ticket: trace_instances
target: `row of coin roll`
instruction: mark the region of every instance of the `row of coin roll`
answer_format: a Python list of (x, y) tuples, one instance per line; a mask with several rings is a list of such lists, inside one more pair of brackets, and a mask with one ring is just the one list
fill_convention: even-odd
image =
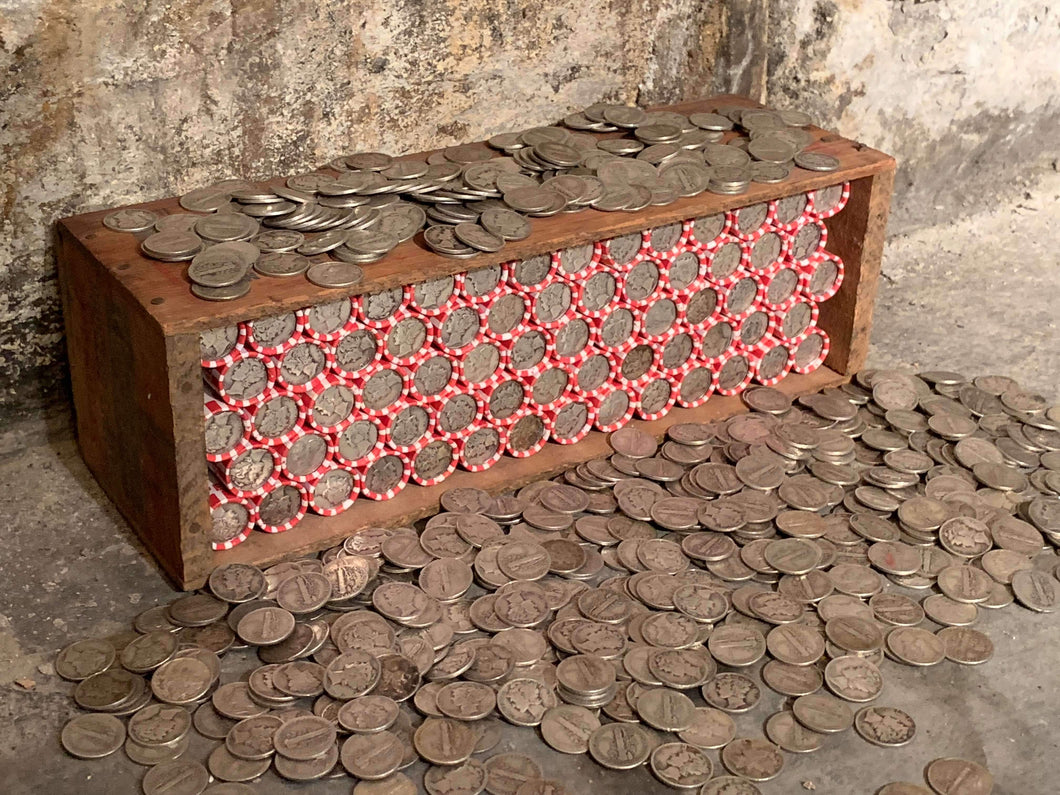
[(570, 445), (592, 430), (615, 431), (631, 420), (662, 418), (673, 406), (696, 407), (715, 394), (736, 395), (752, 383), (774, 385), (790, 372), (809, 373), (820, 367), (828, 353), (829, 337), (817, 324), (819, 303), (835, 295), (843, 279), (843, 261), (827, 250), (827, 219), (845, 207), (850, 188), (846, 184), (504, 264), (256, 320), (203, 334), (204, 408), (207, 458), (211, 472), (212, 547), (226, 550), (245, 540), (255, 528), (274, 533), (291, 529), (309, 512), (334, 516), (361, 498), (389, 500), (409, 485), (435, 486), (458, 468), (481, 472), (506, 455), (526, 458), (550, 441)]

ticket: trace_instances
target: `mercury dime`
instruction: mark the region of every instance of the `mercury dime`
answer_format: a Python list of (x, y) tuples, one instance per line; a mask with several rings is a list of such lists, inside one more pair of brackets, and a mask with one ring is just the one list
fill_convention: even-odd
[(1012, 580), (1012, 587), (1016, 598), (1023, 606), (1038, 612), (1054, 612), (1060, 605), (1060, 583), (1043, 572), (1035, 570), (1024, 570), (1014, 573)]
[(855, 717), (854, 727), (858, 734), (871, 743), (882, 746), (894, 747), (908, 744), (916, 734), (916, 725), (912, 718), (905, 712), (896, 708), (881, 706), (870, 706), (859, 710)]
[(988, 636), (977, 630), (965, 627), (946, 627), (937, 633), (937, 637), (942, 640), (947, 658), (954, 662), (967, 665), (974, 665), (986, 662), (993, 656), (994, 646)]
[(943, 642), (929, 631), (918, 627), (897, 627), (889, 632), (886, 640), (887, 648), (895, 658), (908, 665), (921, 666), (931, 666), (940, 662), (946, 657)]
[(312, 265), (305, 271), (307, 279), (318, 286), (331, 288), (350, 287), (360, 283), (363, 279), (363, 270), (356, 264), (332, 260), (319, 262)]
[(104, 640), (86, 639), (70, 644), (61, 650), (54, 663), (56, 673), (65, 679), (79, 682), (107, 670), (115, 661), (116, 651), (112, 644)]
[(853, 724), (854, 715), (850, 708), (843, 702), (831, 696), (823, 694), (812, 694), (797, 698), (792, 705), (792, 710), (796, 719), (807, 728), (815, 732), (828, 734), (842, 732), (849, 728)]
[(149, 210), (137, 209), (124, 209), (110, 213), (103, 218), (103, 224), (109, 229), (126, 232), (137, 232), (144, 231), (153, 227), (158, 219), (157, 214)]
[(828, 154), (809, 152), (801, 152), (794, 155), (794, 160), (796, 165), (800, 168), (813, 171), (831, 172), (839, 169), (840, 161), (836, 158)]
[(931, 761), (926, 770), (926, 778), (933, 790), (941, 795), (989, 795), (993, 788), (994, 778), (986, 768), (974, 762), (957, 758), (942, 758)]
[(747, 738), (737, 738), (723, 748), (721, 754), (722, 763), (731, 772), (751, 781), (766, 781), (776, 777), (783, 767), (783, 758), (777, 746), (764, 740)]
[(148, 770), (141, 783), (145, 795), (202, 795), (210, 781), (210, 774), (202, 764), (189, 760), (176, 760), (156, 765)]
[(66, 723), (62, 730), (60, 739), (64, 749), (73, 756), (83, 759), (93, 759), (105, 757), (122, 747), (126, 738), (126, 729), (122, 721), (112, 715), (102, 714), (86, 714), (77, 716)]
[(612, 769), (631, 769), (639, 766), (647, 760), (652, 751), (653, 743), (647, 732), (639, 725), (624, 723), (613, 723), (598, 727), (593, 731), (588, 740), (588, 751), (599, 764)]

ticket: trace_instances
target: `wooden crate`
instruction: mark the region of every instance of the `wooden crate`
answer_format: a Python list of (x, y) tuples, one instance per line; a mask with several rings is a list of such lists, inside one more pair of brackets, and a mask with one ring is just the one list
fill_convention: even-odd
[[(606, 435), (595, 431), (575, 445), (552, 445), (529, 459), (505, 458), (484, 473), (456, 472), (439, 487), (410, 487), (388, 502), (359, 501), (348, 511), (330, 519), (310, 514), (292, 531), (276, 535), (256, 534), (232, 550), (215, 554), (209, 544), (208, 474), (205, 458), (199, 332), (354, 295), (408, 284), (783, 197), (848, 181), (851, 195), (845, 210), (828, 220), (827, 249), (844, 259), (846, 277), (837, 295), (822, 304), (819, 325), (831, 336), (831, 349), (825, 365), (811, 375), (788, 375), (777, 388), (796, 396), (845, 382), (865, 361), (895, 167), (892, 157), (815, 127), (813, 150), (832, 154), (842, 162), (838, 173), (795, 172), (789, 181), (770, 185), (753, 183), (746, 193), (732, 197), (707, 193), (633, 213), (583, 212), (533, 220), (533, 234), (526, 240), (508, 243), (498, 254), (480, 254), (470, 261), (435, 255), (416, 240), (403, 243), (381, 261), (365, 268), (365, 281), (349, 289), (322, 289), (303, 279), (258, 279), (246, 297), (226, 303), (207, 303), (191, 296), (183, 265), (152, 261), (140, 255), (138, 237), (103, 227), (104, 210), (60, 220), (58, 261), (79, 443), (90, 470), (174, 582), (186, 589), (202, 586), (214, 565), (240, 561), (263, 565), (326, 548), (366, 526), (406, 524), (437, 511), (440, 494), (449, 488), (472, 485), (493, 492), (511, 489), (608, 453)], [(633, 423), (660, 437), (672, 423), (715, 420), (745, 410), (739, 397), (714, 397), (697, 409), (674, 409), (661, 420)], [(742, 97), (723, 96), (663, 108), (686, 114), (734, 104), (756, 106)], [(175, 197), (137, 205), (160, 213), (182, 212)]]

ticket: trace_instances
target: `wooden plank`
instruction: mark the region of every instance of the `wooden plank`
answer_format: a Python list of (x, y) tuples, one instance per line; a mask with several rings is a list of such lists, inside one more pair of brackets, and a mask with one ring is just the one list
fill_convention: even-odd
[[(168, 574), (179, 582), (183, 576), (181, 505), (189, 500), (202, 501), (205, 497), (205, 477), (184, 494), (178, 488), (174, 448), (174, 424), (169, 385), (171, 361), (167, 355), (167, 342), (157, 323), (81, 243), (61, 227), (58, 262), (79, 445), (89, 469)], [(197, 396), (199, 419), (195, 426), (201, 438), (201, 385)]]
[(877, 291), (887, 222), (893, 188), (895, 170), (893, 166), (871, 177), (866, 177), (852, 181), (849, 203), (839, 214), (826, 221), (828, 228), (827, 249), (839, 255), (844, 261), (845, 275), (843, 284), (837, 294), (820, 305), (819, 325), (829, 334), (831, 346), (826, 365), (849, 376), (861, 369), (868, 353), (873, 309)]
[[(245, 542), (231, 550), (214, 554), (214, 564), (242, 562), (265, 566), (290, 558), (313, 553), (333, 546), (360, 530), (374, 526), (404, 526), (438, 511), (440, 495), (449, 489), (468, 485), (494, 493), (512, 490), (531, 482), (553, 476), (586, 461), (605, 456), (611, 452), (607, 434), (592, 431), (585, 439), (574, 445), (548, 445), (539, 454), (523, 459), (505, 457), (487, 471), (476, 473), (458, 471), (443, 483), (433, 487), (408, 487), (394, 499), (384, 502), (360, 500), (348, 511), (335, 517), (327, 518), (309, 514), (294, 530), (274, 535), (256, 532)], [(740, 397), (714, 396), (700, 407), (692, 409), (675, 408), (663, 418), (649, 422), (634, 420), (629, 424), (661, 438), (671, 425), (686, 422), (709, 422), (748, 411)], [(826, 367), (807, 375), (791, 374), (779, 383), (777, 388), (792, 396), (810, 393), (848, 381), (846, 377)], [(208, 571), (200, 577), (191, 578), (183, 584), (188, 588), (200, 587), (208, 575)]]
[(166, 340), (167, 367), (174, 428), (174, 459), (175, 485), (179, 494), (179, 562), (175, 579), (180, 585), (191, 579), (204, 579), (214, 566), (208, 535), (211, 519), (207, 496), (209, 487), (206, 459), (203, 414), (203, 390), (199, 333), (189, 333), (170, 337)]
[[(523, 258), (572, 245), (599, 240), (668, 223), (714, 213), (885, 172), (895, 166), (891, 157), (815, 127), (811, 129), (817, 140), (811, 149), (839, 157), (842, 169), (831, 174), (793, 170), (793, 178), (781, 184), (765, 185), (753, 183), (747, 192), (733, 197), (706, 193), (659, 207), (650, 207), (635, 213), (604, 213), (592, 210), (533, 220), (533, 232), (527, 240), (508, 243), (501, 252), (480, 254), (469, 260), (447, 258), (427, 250), (421, 235), (399, 246), (381, 261), (365, 267), (365, 280), (354, 288), (328, 289), (316, 287), (303, 278), (287, 279), (257, 278), (247, 296), (234, 301), (211, 305), (190, 295), (185, 264), (161, 263), (141, 256), (138, 236), (105, 229), (101, 222), (106, 210), (65, 219), (59, 223), (72, 235), (81, 239), (94, 255), (160, 325), (166, 335), (188, 333), (284, 312), (349, 295), (362, 294)], [(730, 104), (757, 105), (749, 100), (728, 95), (707, 100), (685, 103), (667, 108), (678, 112), (691, 113)], [(182, 212), (175, 197), (136, 206), (162, 213)], [(407, 157), (424, 157), (423, 152)]]

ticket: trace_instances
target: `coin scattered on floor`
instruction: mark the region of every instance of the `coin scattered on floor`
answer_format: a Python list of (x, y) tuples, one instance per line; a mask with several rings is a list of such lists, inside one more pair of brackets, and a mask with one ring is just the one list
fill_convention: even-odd
[[(548, 776), (547, 754), (584, 754), (613, 771), (645, 766), (662, 785), (712, 795), (760, 792), (756, 783), (784, 777), (785, 755), (866, 742), (899, 752), (924, 728), (914, 714), (892, 705), (894, 666), (989, 665), (997, 640), (975, 626), (983, 612), (1014, 604), (1045, 613), (1059, 607), (1060, 494), (1050, 473), (1060, 471), (1060, 429), (1056, 410), (1006, 379), (875, 370), (859, 373), (852, 383), (793, 401), (771, 387), (745, 393), (753, 412), (708, 424), (675, 424), (662, 442), (630, 426), (612, 435), (613, 455), (497, 498), (475, 488), (451, 489), (440, 498), (443, 511), (415, 527), (373, 527), (316, 556), (266, 568), (232, 563), (212, 572), (208, 591), (149, 608), (134, 619), (135, 632), (72, 642), (54, 664), (84, 712), (63, 727), (61, 742), (71, 755), (92, 760), (124, 749), (131, 762), (147, 768), (143, 792), (204, 791), (211, 778), (228, 786), (274, 775), (293, 781), (355, 777), (355, 793), (414, 792), (420, 775), (427, 792), (555, 793), (584, 791)], [(975, 761), (944, 755), (925, 766), (925, 782), (941, 795), (989, 794), (994, 777)], [(497, 750), (500, 720), (521, 728), (544, 760)], [(974, 425), (971, 435), (946, 439), (960, 423), (929, 421), (945, 414)], [(878, 784), (887, 795), (928, 791), (918, 783)], [(772, 712), (764, 724), (748, 714), (764, 701)]]

